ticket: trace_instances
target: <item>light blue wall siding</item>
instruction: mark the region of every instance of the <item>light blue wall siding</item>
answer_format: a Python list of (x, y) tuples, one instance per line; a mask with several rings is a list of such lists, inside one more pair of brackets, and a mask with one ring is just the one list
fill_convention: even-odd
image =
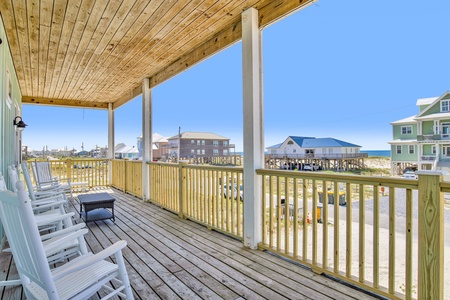
[[(417, 137), (417, 124), (405, 124), (401, 125), (393, 125), (393, 136), (394, 140), (398, 139), (403, 140), (407, 140), (416, 139)], [(405, 126), (411, 126), (412, 128), (412, 133), (410, 134), (401, 134), (402, 132), (402, 127), (404, 127)]]
[[(21, 100), (22, 98), (17, 78), (3, 25), (3, 22), (0, 14), (0, 37), (2, 41), (0, 45), (0, 132), (1, 136), (0, 143), (0, 170), (4, 176), (8, 184), (9, 189), (11, 189), (8, 176), (7, 169), (8, 166), (14, 164), (16, 159), (16, 132), (13, 124), (13, 120), (16, 114), (20, 114), (21, 108)], [(0, 242), (3, 242), (5, 237), (3, 229), (0, 222)]]
[(403, 162), (417, 161), (418, 159), (417, 145), (414, 145), (414, 154), (410, 154), (409, 151), (409, 145), (406, 145), (402, 144), (401, 147), (401, 154), (397, 154), (397, 145), (391, 145), (391, 157), (392, 161), (405, 161)]

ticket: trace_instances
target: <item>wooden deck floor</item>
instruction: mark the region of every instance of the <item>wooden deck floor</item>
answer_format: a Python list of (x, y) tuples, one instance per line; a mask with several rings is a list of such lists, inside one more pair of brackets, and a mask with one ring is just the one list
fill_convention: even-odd
[[(145, 203), (134, 197), (113, 189), (103, 189), (90, 192), (109, 192), (116, 198), (115, 206), (116, 218), (115, 224), (110, 220), (91, 222), (87, 224), (90, 232), (86, 237), (89, 246), (94, 253), (122, 238), (128, 242), (127, 248), (123, 252), (132, 286), (136, 299), (375, 299), (368, 295), (327, 278), (316, 274), (295, 264), (261, 251), (244, 249), (241, 242), (187, 220), (182, 220), (175, 215), (152, 204)], [(0, 260), (2, 281), (7, 275), (14, 278), (14, 267), (9, 254), (1, 253)], [(2, 299), (23, 299), (21, 287), (11, 288), (2, 288)], [(69, 209), (78, 212), (78, 203), (75, 199)], [(78, 214), (75, 221), (79, 221)]]

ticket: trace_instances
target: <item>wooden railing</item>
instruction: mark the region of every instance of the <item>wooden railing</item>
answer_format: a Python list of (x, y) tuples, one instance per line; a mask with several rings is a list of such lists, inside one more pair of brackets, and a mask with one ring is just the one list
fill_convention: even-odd
[[(52, 176), (56, 176), (62, 180), (70, 178), (71, 182), (87, 182), (89, 187), (102, 186), (108, 186), (109, 182), (108, 178), (109, 174), (108, 159), (78, 159), (74, 160), (70, 159), (64, 160), (49, 160), (50, 166), (51, 166)], [(30, 164), (28, 168), (31, 170)], [(29, 164), (31, 161), (28, 161)]]
[[(260, 169), (255, 173), (262, 178), (262, 199), (258, 200), (262, 208), (262, 240), (258, 247), (286, 257), (309, 267), (318, 273), (325, 273), (354, 285), (392, 299), (443, 299), (450, 296), (450, 276), (444, 277), (444, 269), (449, 267), (449, 257), (443, 254), (450, 247), (444, 247), (444, 193), (450, 193), (450, 184), (434, 173), (420, 174), (418, 180), (384, 177), (355, 176), (326, 173)], [(243, 240), (243, 201), (240, 187), (243, 186), (243, 168), (204, 166), (150, 162), (149, 167), (150, 201), (176, 213), (181, 216)], [(133, 195), (142, 196), (142, 163), (138, 161), (112, 160), (113, 186)]]
[[(442, 234), (443, 214), (443, 192), (450, 192), (450, 184), (436, 183), (437, 176), (419, 175), (419, 181), (381, 177), (347, 176), (322, 173), (313, 173), (267, 170), (258, 170), (257, 174), (263, 177), (262, 191), (264, 196), (261, 202), (263, 210), (263, 236), (259, 248), (271, 251), (290, 258), (310, 267), (317, 273), (325, 273), (381, 295), (394, 299), (442, 299), (443, 287), (438, 285), (443, 276), (436, 276), (436, 269), (443, 268), (443, 238)], [(429, 293), (430, 297), (421, 297)]]
[(243, 203), (240, 199), (242, 195), (240, 187), (242, 187), (242, 168), (230, 167), (199, 166), (189, 165), (185, 163), (177, 164), (151, 162), (150, 164), (150, 201), (155, 203), (169, 210), (176, 212), (182, 217), (198, 222), (216, 230), (221, 231), (238, 238), (242, 239), (243, 233)]
[(138, 197), (142, 197), (142, 161), (124, 160), (112, 160), (112, 181), (111, 185), (125, 192), (133, 195)]

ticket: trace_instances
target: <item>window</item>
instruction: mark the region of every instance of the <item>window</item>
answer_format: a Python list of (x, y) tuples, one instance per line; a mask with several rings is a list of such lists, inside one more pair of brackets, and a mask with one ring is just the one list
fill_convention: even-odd
[(293, 145), (293, 141), (288, 141), (287, 145), (288, 144), (289, 145)]
[(436, 154), (436, 147), (434, 144), (432, 147), (432, 154)]
[(296, 153), (296, 149), (293, 149), (293, 153)]
[(450, 123), (442, 123), (442, 129), (441, 134), (442, 132), (442, 137), (446, 138), (450, 137)]
[(191, 154), (195, 154), (195, 150), (193, 149), (191, 149)]
[(205, 145), (205, 140), (202, 140), (202, 145)]
[(396, 152), (397, 154), (401, 154), (402, 152), (402, 146), (401, 145), (397, 145), (396, 148)]
[(195, 144), (195, 140), (191, 140), (191, 144)]
[(197, 155), (200, 155), (201, 154), (201, 150), (199, 148), (197, 151)]
[(441, 112), (446, 112), (450, 111), (450, 106), (449, 104), (450, 100), (442, 100), (441, 103)]
[(197, 140), (197, 145), (201, 145), (201, 141), (199, 140)]
[(223, 146), (226, 147), (228, 146), (228, 141), (223, 141)]
[(412, 134), (412, 126), (402, 126), (401, 129), (401, 134), (404, 135), (408, 134)]
[(414, 154), (415, 152), (415, 146), (413, 145), (409, 145), (408, 148), (409, 154)]
[(218, 149), (213, 149), (213, 155), (218, 155), (219, 154)]
[(205, 156), (205, 149), (203, 149), (201, 151), (203, 156), (204, 154)]
[(219, 143), (217, 140), (214, 140), (213, 142), (213, 146), (216, 147), (218, 147)]
[(228, 150), (224, 149), (223, 151), (223, 155), (226, 156), (228, 155)]

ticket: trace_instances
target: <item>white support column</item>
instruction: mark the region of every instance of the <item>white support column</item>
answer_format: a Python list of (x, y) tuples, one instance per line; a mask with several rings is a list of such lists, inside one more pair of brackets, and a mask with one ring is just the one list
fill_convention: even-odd
[(150, 82), (149, 78), (144, 78), (142, 85), (142, 192), (142, 196), (144, 201), (150, 199), (150, 187), (149, 182), (150, 176), (149, 167), (147, 163), (148, 162), (152, 161), (152, 102), (151, 95)]
[(254, 250), (262, 239), (261, 199), (262, 195), (261, 187), (262, 183), (261, 178), (257, 176), (255, 170), (264, 167), (263, 111), (262, 78), (262, 62), (261, 39), (261, 32), (258, 26), (258, 11), (252, 7), (242, 13), (242, 49), (243, 71), (243, 84), (244, 142), (244, 200), (244, 246)]
[(113, 105), (112, 103), (108, 103), (108, 150), (109, 168), (109, 176), (108, 181), (109, 179), (109, 185), (113, 184), (112, 183), (112, 162), (111, 160), (115, 158), (114, 147), (115, 142), (114, 139), (114, 125), (115, 127), (114, 120), (114, 114)]

